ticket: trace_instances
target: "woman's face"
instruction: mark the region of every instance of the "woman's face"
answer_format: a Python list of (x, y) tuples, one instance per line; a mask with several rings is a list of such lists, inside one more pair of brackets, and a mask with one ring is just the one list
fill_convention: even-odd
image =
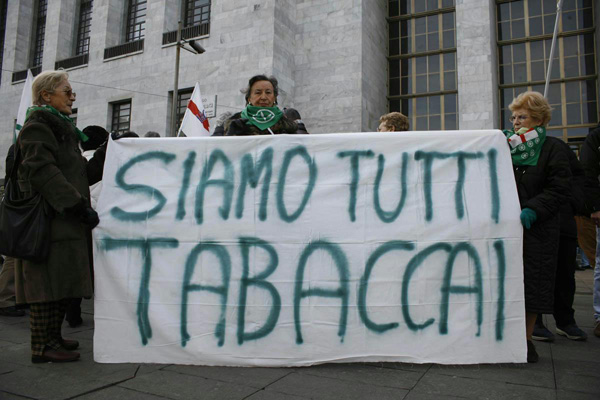
[(529, 110), (524, 108), (519, 109), (514, 109), (512, 113), (511, 121), (513, 125), (514, 130), (516, 131), (524, 127), (525, 128), (530, 129), (541, 124), (541, 121), (536, 118), (531, 117)]
[(43, 92), (42, 97), (47, 104), (53, 107), (63, 114), (70, 115), (72, 112), (72, 106), (76, 99), (76, 94), (72, 90), (71, 86), (68, 80), (64, 79), (55, 89), (53, 93)]
[(270, 107), (274, 106), (276, 99), (273, 86), (270, 81), (258, 81), (253, 84), (250, 90), (249, 104), (253, 106), (264, 107)]

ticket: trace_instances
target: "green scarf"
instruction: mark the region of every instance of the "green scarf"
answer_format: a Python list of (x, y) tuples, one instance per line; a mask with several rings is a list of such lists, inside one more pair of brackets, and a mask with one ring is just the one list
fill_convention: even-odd
[(44, 110), (66, 121), (72, 125), (76, 132), (81, 142), (86, 142), (89, 138), (81, 131), (76, 127), (72, 119), (66, 115), (60, 112), (52, 106), (46, 105), (40, 106), (32, 106), (27, 109), (26, 114), (25, 123), (28, 120), (32, 112), (40, 110)]
[(283, 112), (276, 106), (272, 107), (259, 107), (248, 105), (241, 113), (241, 117), (248, 120), (247, 124), (250, 124), (255, 126), (261, 130), (265, 130), (271, 127), (277, 123), (281, 118), (283, 116)]
[[(539, 158), (541, 148), (545, 141), (546, 137), (546, 128), (537, 126), (531, 129), (523, 128), (519, 129), (516, 133), (514, 130), (505, 130), (503, 131), (508, 140), (513, 164), (518, 166), (527, 165), (536, 166)], [(515, 148), (511, 143), (513, 141)]]

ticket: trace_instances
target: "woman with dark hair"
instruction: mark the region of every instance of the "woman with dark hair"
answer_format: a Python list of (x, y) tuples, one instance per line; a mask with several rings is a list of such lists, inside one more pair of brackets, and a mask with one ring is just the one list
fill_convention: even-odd
[(539, 93), (530, 91), (521, 94), (508, 106), (512, 113), (510, 120), (514, 129), (505, 131), (510, 147), (514, 172), (521, 208), (520, 220), (524, 228), (523, 243), (524, 287), (527, 347), (527, 362), (537, 362), (539, 357), (531, 340), (537, 314), (553, 314), (554, 284), (559, 244), (560, 226), (560, 209), (562, 204), (567, 202), (570, 191), (569, 180), (571, 175), (568, 157), (557, 139), (546, 135), (546, 126), (551, 118), (551, 108), (547, 100)]
[(223, 125), (225, 136), (262, 135), (287, 133), (292, 134), (297, 133), (298, 127), (296, 123), (287, 118), (277, 106), (278, 86), (278, 81), (274, 76), (268, 77), (264, 75), (256, 75), (249, 80), (248, 87), (243, 91), (245, 94), (246, 106), (244, 110), (231, 116)]

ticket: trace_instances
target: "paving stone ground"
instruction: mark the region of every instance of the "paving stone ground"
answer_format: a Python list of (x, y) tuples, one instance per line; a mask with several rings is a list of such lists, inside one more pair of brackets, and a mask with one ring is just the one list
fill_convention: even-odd
[[(74, 329), (64, 326), (64, 336), (81, 341), (81, 360), (73, 363), (59, 364), (34, 364), (30, 362), (28, 317), (14, 318), (0, 317), (0, 399), (79, 399), (83, 400), (192, 399), (270, 400), (287, 399), (378, 399), (412, 400), (441, 399), (519, 399), (596, 400), (600, 398), (600, 338), (593, 337), (592, 298), (593, 274), (591, 270), (577, 271), (577, 291), (574, 305), (578, 325), (590, 335), (586, 342), (574, 342), (557, 335), (555, 343), (535, 343), (541, 358), (538, 364), (492, 364), (464, 366), (452, 365), (384, 363), (327, 364), (301, 368), (238, 368), (148, 364), (99, 364), (94, 362), (92, 354), (93, 320), (93, 306), (91, 301), (83, 301), (84, 325)], [(554, 322), (552, 316), (546, 316), (547, 327), (554, 331)]]

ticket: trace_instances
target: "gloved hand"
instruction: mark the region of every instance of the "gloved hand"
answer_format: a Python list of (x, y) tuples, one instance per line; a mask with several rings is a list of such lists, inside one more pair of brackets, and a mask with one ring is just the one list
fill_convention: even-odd
[(527, 229), (530, 229), (533, 224), (536, 220), (537, 219), (537, 215), (535, 211), (529, 208), (524, 208), (521, 212), (520, 217), (522, 225)]
[(234, 119), (230, 124), (226, 134), (228, 136), (239, 136), (246, 135), (248, 134), (246, 122), (249, 120), (245, 119)]
[(113, 132), (111, 133), (111, 137), (113, 141), (118, 140), (122, 138), (126, 138), (128, 137), (133, 138), (131, 137), (138, 138), (139, 138), (139, 135), (134, 132), (129, 131), (118, 134), (117, 132)]
[(82, 200), (74, 206), (65, 209), (64, 211), (69, 214), (75, 217), (82, 223), (86, 225), (91, 229), (95, 228), (99, 223), (99, 218), (97, 213), (95, 210), (88, 206), (86, 201), (82, 199)]

